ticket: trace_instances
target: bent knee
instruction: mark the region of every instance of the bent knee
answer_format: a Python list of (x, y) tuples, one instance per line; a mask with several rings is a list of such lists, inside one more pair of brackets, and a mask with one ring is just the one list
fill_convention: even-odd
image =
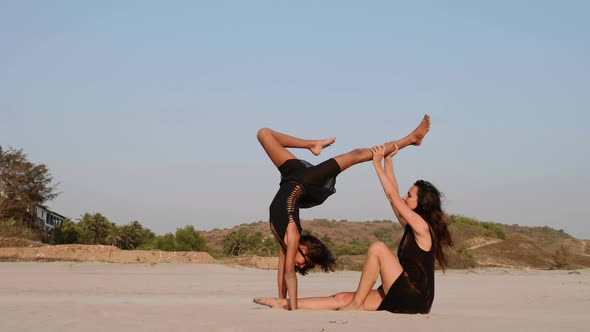
[(258, 130), (257, 134), (257, 138), (260, 140), (264, 137), (268, 135), (272, 132), (270, 128), (262, 128)]
[(384, 242), (379, 241), (371, 244), (368, 252), (371, 253), (377, 254), (381, 252), (387, 251), (389, 252), (390, 250)]
[(341, 292), (343, 293), (339, 293), (332, 295), (332, 296), (337, 303), (343, 306), (351, 302), (353, 298), (354, 294), (355, 293), (347, 292)]

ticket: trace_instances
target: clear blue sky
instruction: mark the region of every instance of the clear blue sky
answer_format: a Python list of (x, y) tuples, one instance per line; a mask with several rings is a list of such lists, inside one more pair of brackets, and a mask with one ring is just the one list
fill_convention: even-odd
[[(590, 133), (587, 128), (590, 117), (590, 2), (580, 1), (195, 1), (31, 1), (0, 1), (0, 145), (24, 149), (33, 162), (47, 164), (62, 194), (48, 205), (59, 213), (75, 219), (85, 212), (99, 212), (120, 225), (136, 220), (160, 234), (191, 224), (202, 231), (268, 219), (268, 206), (278, 186), (279, 175), (254, 138), (258, 127), (269, 127), (307, 138), (337, 137), (337, 142), (318, 158), (303, 150), (294, 153), (313, 163), (354, 148), (374, 145), (408, 134), (426, 112), (432, 116), (432, 130), (420, 148), (408, 148), (398, 156), (397, 173), (403, 192), (418, 178), (430, 180), (446, 194), (445, 210), (488, 221), (563, 229), (576, 237), (590, 239), (589, 216), (590, 178), (588, 174)], [(300, 212), (303, 218), (366, 220), (394, 218), (370, 164), (362, 164), (338, 176), (337, 193), (322, 206)]]

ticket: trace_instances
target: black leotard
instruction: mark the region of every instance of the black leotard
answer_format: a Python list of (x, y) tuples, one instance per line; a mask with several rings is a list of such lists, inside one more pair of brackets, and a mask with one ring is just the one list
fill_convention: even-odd
[(303, 186), (304, 194), (301, 198), (300, 204), (300, 208), (309, 208), (323, 203), (328, 197), (336, 192), (335, 185), (336, 177), (341, 171), (339, 166), (335, 159), (331, 158), (315, 166), (303, 160), (295, 159), (288, 160), (279, 167), (281, 178), (280, 184), (282, 185), (288, 182), (295, 182)]
[(281, 178), (280, 187), (273, 200), (270, 206), (270, 221), (280, 239), (281, 245), (286, 246), (283, 242), (287, 227), (290, 222), (295, 222), (300, 233), (302, 230), (299, 218), (299, 208), (308, 208), (321, 204), (331, 195), (335, 193), (335, 183), (336, 177), (341, 171), (337, 162), (333, 159), (329, 159), (315, 166), (303, 160), (295, 159), (290, 159), (285, 162), (278, 168), (281, 174)]
[(403, 272), (394, 282), (377, 310), (386, 310), (395, 313), (429, 313), (434, 297), (434, 270), (436, 246), (433, 237), (431, 250), (427, 252), (421, 249), (417, 244), (413, 230), (408, 224), (406, 228), (398, 249), (398, 255), (399, 261), (403, 268)]

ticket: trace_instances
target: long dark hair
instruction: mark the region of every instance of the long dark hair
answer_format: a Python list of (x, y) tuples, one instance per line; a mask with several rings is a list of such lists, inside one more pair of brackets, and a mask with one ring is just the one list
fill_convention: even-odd
[(298, 272), (302, 275), (305, 275), (318, 264), (324, 272), (334, 272), (336, 263), (336, 259), (328, 247), (320, 240), (317, 237), (305, 232), (301, 235), (299, 243), (307, 247), (307, 254), (308, 262), (303, 268), (295, 267), (296, 272)]
[(436, 250), (435, 257), (444, 272), (447, 265), (447, 260), (446, 249), (452, 246), (453, 242), (447, 226), (444, 213), (442, 210), (441, 197), (442, 195), (438, 189), (429, 182), (422, 180), (418, 180), (414, 184), (418, 189), (418, 200), (417, 207), (413, 210), (422, 217), (429, 225), (431, 229)]

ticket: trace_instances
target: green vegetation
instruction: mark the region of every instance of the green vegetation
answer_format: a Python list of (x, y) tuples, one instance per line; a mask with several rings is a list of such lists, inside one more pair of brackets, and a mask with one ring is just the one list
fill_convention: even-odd
[(364, 255), (366, 254), (371, 243), (367, 240), (360, 240), (355, 238), (348, 242), (338, 242), (334, 243), (329, 247), (336, 256), (345, 255)]
[(19, 238), (36, 241), (40, 240), (42, 236), (42, 232), (38, 229), (32, 229), (31, 227), (20, 221), (9, 219), (7, 220), (0, 221), (0, 236), (8, 238)]
[(207, 245), (206, 240), (198, 231), (196, 231), (192, 225), (188, 225), (182, 228), (177, 228), (175, 234), (169, 233), (159, 236), (149, 236), (149, 240), (139, 245), (137, 249), (150, 250), (175, 251), (205, 251), (209, 252), (210, 250)]
[(453, 223), (471, 225), (481, 229), (484, 235), (490, 237), (495, 237), (503, 240), (507, 239), (507, 235), (501, 225), (496, 223), (478, 221), (474, 219), (467, 217), (459, 215), (447, 215), (447, 221), (452, 224)]
[(56, 224), (53, 228), (48, 231), (44, 241), (50, 244), (94, 244), (113, 245), (126, 250), (133, 249), (152, 240), (157, 236), (150, 230), (144, 228), (137, 220), (127, 225), (118, 226), (99, 213), (92, 214), (86, 213), (82, 217), (77, 223), (69, 219)]
[(245, 229), (239, 229), (238, 231), (234, 231), (226, 235), (222, 240), (223, 248), (223, 254), (231, 256), (239, 256), (243, 254), (254, 254), (260, 256), (275, 256), (279, 254), (280, 248), (274, 237), (264, 237), (262, 233), (258, 232), (254, 233)]
[(474, 255), (472, 251), (464, 246), (460, 248), (451, 250), (449, 253), (448, 258), (449, 267), (461, 269), (467, 269), (476, 267), (478, 265)]
[(330, 247), (333, 246), (333, 242), (331, 238), (328, 234), (325, 234), (321, 236), (320, 239), (323, 243)]
[[(230, 256), (238, 256), (246, 254), (251, 254), (261, 256), (278, 256), (280, 247), (274, 236), (265, 237), (259, 232), (254, 233), (247, 228), (241, 228), (231, 232), (224, 237), (222, 241), (222, 254)], [(333, 241), (331, 237), (327, 234), (317, 234), (310, 227), (303, 233), (316, 236), (329, 247), (334, 254), (338, 256), (343, 255), (365, 255), (371, 243), (367, 240), (363, 240), (356, 238), (346, 242), (342, 241)], [(325, 221), (323, 222), (331, 223), (336, 221)]]
[(570, 256), (571, 256), (569, 251), (565, 246), (561, 245), (554, 253), (551, 258), (552, 258), (552, 264), (551, 268), (554, 269), (564, 269), (568, 268), (571, 264), (570, 260)]
[(49, 231), (47, 237), (44, 242), (51, 244), (72, 244), (81, 243), (82, 234), (82, 230), (78, 224), (69, 219), (65, 219), (65, 220), (54, 225), (54, 228)]
[[(58, 196), (51, 183), (53, 179), (45, 165), (30, 163), (22, 150), (4, 149), (0, 146), (0, 237), (5, 239), (4, 243), (16, 243), (12, 239), (23, 239), (54, 244), (91, 244), (112, 245), (125, 250), (206, 251), (215, 257), (248, 255), (269, 256), (278, 256), (281, 248), (273, 236), (265, 236), (260, 229), (268, 230), (267, 222), (244, 223), (229, 232), (217, 229), (207, 233), (207, 238), (191, 225), (176, 229), (174, 233), (159, 235), (144, 227), (137, 220), (123, 225), (116, 224), (100, 213), (85, 213), (77, 222), (67, 218), (47, 231), (35, 216), (35, 207), (40, 206)], [(390, 220), (373, 220), (360, 225), (348, 225), (347, 220), (313, 219), (313, 229), (307, 227), (306, 231), (321, 239), (339, 259), (339, 265), (349, 269), (361, 269), (373, 235), (388, 246), (395, 252), (402, 229)], [(459, 215), (447, 215), (456, 247), (449, 251), (449, 266), (455, 268), (471, 268), (477, 266), (476, 253), (481, 253), (468, 240), (483, 236), (506, 240), (509, 232), (513, 241), (526, 241), (532, 239), (541, 247), (553, 245), (557, 241), (572, 237), (564, 232), (547, 227), (526, 227), (503, 225), (491, 222), (485, 222)], [(551, 256), (551, 268), (562, 269), (577, 264), (579, 257), (562, 244), (552, 255), (547, 251), (544, 257)], [(209, 246), (207, 239), (216, 242)]]
[(396, 230), (391, 226), (389, 227), (381, 227), (374, 231), (374, 234), (377, 239), (382, 242), (389, 246), (391, 246), (394, 242), (394, 237)]
[[(52, 229), (46, 230), (36, 216), (36, 209), (57, 196), (52, 177), (46, 165), (31, 163), (23, 151), (11, 148), (7, 149), (0, 146), (0, 246), (38, 245), (30, 242), (40, 241), (50, 244), (69, 244), (112, 245), (125, 250), (206, 251), (215, 257), (248, 255), (277, 256), (281, 248), (273, 236), (268, 236), (268, 221), (244, 223), (229, 231), (216, 229), (209, 232), (199, 232), (191, 225), (176, 229), (174, 233), (159, 235), (142, 226), (139, 221), (133, 221), (128, 224), (118, 225), (99, 213), (86, 213), (76, 221), (67, 219), (54, 225)], [(486, 264), (494, 264), (489, 258), (504, 253), (508, 259), (521, 242), (534, 243), (538, 249), (528, 263), (532, 265), (539, 261), (548, 262), (544, 268), (562, 269), (590, 262), (585, 255), (579, 255), (576, 246), (570, 246), (572, 237), (563, 231), (547, 227), (526, 227), (485, 222), (459, 215), (447, 215), (455, 247), (449, 251), (449, 266), (453, 268), (469, 268), (477, 266), (477, 255), (481, 255)], [(350, 269), (362, 268), (364, 257), (374, 237), (383, 242), (395, 252), (403, 231), (399, 225), (389, 220), (373, 220), (361, 224), (349, 223), (345, 220), (314, 219), (311, 227), (306, 227), (307, 232), (320, 238), (339, 258), (340, 265)], [(489, 239), (489, 237), (506, 240), (509, 234), (511, 240), (503, 242)], [(492, 245), (493, 250), (485, 246)]]
[(330, 228), (336, 227), (337, 225), (337, 221), (333, 220), (323, 219), (313, 219), (314, 223), (319, 226)]
[(393, 221), (389, 219), (385, 219), (381, 220), (376, 220), (370, 221), (368, 222), (375, 223), (385, 223), (389, 224), (393, 223)]
[(512, 225), (507, 227), (508, 229), (520, 235), (523, 235), (529, 237), (533, 237), (538, 238), (539, 243), (549, 243), (558, 239), (566, 239), (573, 238), (562, 230), (564, 229), (557, 230), (547, 226), (540, 226), (534, 227), (524, 226)]
[(69, 219), (55, 225), (47, 234), (43, 241), (52, 244), (94, 244), (113, 245), (121, 249), (128, 250), (132, 249), (174, 251), (210, 251), (204, 237), (190, 225), (177, 229), (175, 234), (169, 233), (159, 236), (143, 226), (137, 221), (121, 226), (115, 224), (99, 213), (92, 214), (86, 213), (77, 223)]
[(0, 145), (0, 219), (5, 221), (12, 220), (23, 224), (33, 229), (41, 229), (40, 223), (36, 222), (35, 211), (35, 207), (42, 205), (47, 201), (54, 199), (58, 194), (54, 190), (52, 183), (53, 179), (46, 165), (42, 164), (35, 164), (29, 161), (26, 154), (21, 150), (10, 148), (6, 151)]

